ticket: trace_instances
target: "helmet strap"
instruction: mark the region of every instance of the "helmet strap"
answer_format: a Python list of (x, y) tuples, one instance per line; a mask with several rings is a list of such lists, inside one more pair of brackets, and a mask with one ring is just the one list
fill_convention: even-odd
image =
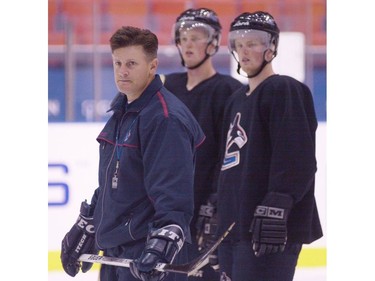
[(256, 73), (252, 75), (247, 75), (247, 78), (252, 78), (258, 76), (256, 75), (260, 75), (259, 74), (269, 62), (268, 62), (264, 59), (262, 64)]
[(267, 64), (271, 62), (276, 55), (274, 55), (270, 61), (267, 61), (265, 58), (265, 54), (268, 49), (264, 51), (263, 56), (263, 60), (262, 65), (261, 65), (256, 73), (252, 75), (246, 75), (246, 76), (240, 73), (240, 71), (241, 67), (239, 62), (234, 55), (232, 50), (232, 55), (235, 59), (237, 62), (237, 73), (242, 76), (249, 78), (252, 78), (257, 76), (264, 68)]
[(217, 52), (219, 47), (217, 46), (215, 46), (215, 50), (212, 54), (208, 54), (207, 50), (209, 46), (212, 42), (211, 40), (207, 45), (206, 48), (205, 52), (206, 54), (202, 61), (201, 61), (197, 64), (195, 66), (187, 67), (185, 64), (183, 57), (181, 53), (180, 48), (179, 49), (177, 45), (177, 47), (180, 55), (181, 61), (182, 66), (183, 66), (191, 70), (200, 67), (206, 60), (212, 56)]
[(183, 67), (185, 67), (185, 63), (182, 55), (180, 49), (176, 43), (176, 46), (178, 50), (181, 60), (181, 63)]
[(191, 69), (195, 69), (201, 66), (210, 56), (210, 55), (206, 53), (205, 58), (200, 62), (198, 64), (194, 66), (189, 67), (185, 67), (187, 68), (193, 70)]

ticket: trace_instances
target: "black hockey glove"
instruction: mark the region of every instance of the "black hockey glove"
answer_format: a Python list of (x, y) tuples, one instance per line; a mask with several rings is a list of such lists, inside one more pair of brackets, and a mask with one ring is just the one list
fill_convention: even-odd
[(287, 220), (289, 212), (292, 206), (293, 201), (290, 196), (276, 193), (271, 193), (266, 196), (265, 200), (263, 200), (262, 205), (256, 207), (254, 214), (254, 218), (251, 225), (250, 230), (252, 234), (252, 244), (255, 255), (259, 257), (263, 255), (280, 252), (284, 251), (287, 240)]
[(175, 257), (182, 247), (185, 239), (182, 229), (177, 225), (168, 225), (152, 231), (149, 235), (144, 249), (140, 257), (132, 262), (130, 265), (130, 271), (135, 278), (145, 281), (161, 281), (167, 276), (167, 272), (161, 272), (156, 270), (155, 268), (158, 263), (172, 263)]
[(60, 256), (63, 267), (66, 273), (73, 277), (78, 273), (80, 268), (84, 273), (91, 269), (93, 264), (84, 262), (81, 264), (78, 260), (81, 254), (98, 254), (99, 250), (96, 249), (95, 242), (95, 233), (94, 226), (92, 222), (93, 209), (85, 200), (81, 205), (80, 214), (76, 222), (70, 230), (65, 236), (62, 242), (61, 254)]
[[(217, 194), (211, 194), (208, 200), (207, 205), (201, 205), (196, 225), (195, 225), (197, 232), (196, 238), (198, 246), (198, 251), (202, 252), (208, 248), (209, 248), (216, 242), (217, 238), (217, 223), (218, 225), (217, 218), (216, 208), (217, 202)], [(209, 264), (215, 271), (219, 271), (220, 267), (218, 262), (217, 249), (213, 254), (209, 256)]]

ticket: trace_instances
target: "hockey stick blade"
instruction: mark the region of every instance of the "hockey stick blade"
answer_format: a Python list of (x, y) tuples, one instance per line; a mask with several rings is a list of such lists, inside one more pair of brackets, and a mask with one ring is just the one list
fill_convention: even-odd
[[(174, 264), (158, 263), (155, 269), (162, 272), (170, 272), (186, 274), (189, 276), (195, 275), (201, 268), (207, 264), (209, 260), (209, 256), (213, 253), (224, 239), (229, 233), (235, 224), (234, 221), (222, 236), (204, 253), (193, 260), (187, 263), (183, 264)], [(79, 257), (79, 261), (85, 262), (105, 264), (109, 265), (125, 267), (130, 267), (130, 263), (134, 260), (121, 258), (96, 255), (87, 254), (83, 254)]]

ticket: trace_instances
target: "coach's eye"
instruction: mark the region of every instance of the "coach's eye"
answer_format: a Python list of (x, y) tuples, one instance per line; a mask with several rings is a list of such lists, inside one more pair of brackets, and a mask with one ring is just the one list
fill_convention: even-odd
[(128, 63), (127, 61), (127, 65), (126, 63), (127, 67), (132, 68), (136, 65), (138, 64), (134, 61), (129, 61)]

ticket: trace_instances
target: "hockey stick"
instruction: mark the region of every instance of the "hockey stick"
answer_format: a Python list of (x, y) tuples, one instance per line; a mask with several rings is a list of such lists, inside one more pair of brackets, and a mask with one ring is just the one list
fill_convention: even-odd
[[(225, 233), (204, 253), (193, 260), (187, 263), (183, 264), (174, 264), (158, 263), (155, 269), (162, 272), (172, 272), (186, 274), (189, 276), (195, 275), (201, 268), (207, 264), (209, 260), (209, 256), (213, 253), (228, 234), (231, 230), (235, 224), (234, 221), (229, 227)], [(82, 254), (78, 260), (84, 262), (97, 263), (117, 266), (126, 267), (130, 267), (130, 263), (134, 260), (121, 258), (96, 255), (86, 254)]]

